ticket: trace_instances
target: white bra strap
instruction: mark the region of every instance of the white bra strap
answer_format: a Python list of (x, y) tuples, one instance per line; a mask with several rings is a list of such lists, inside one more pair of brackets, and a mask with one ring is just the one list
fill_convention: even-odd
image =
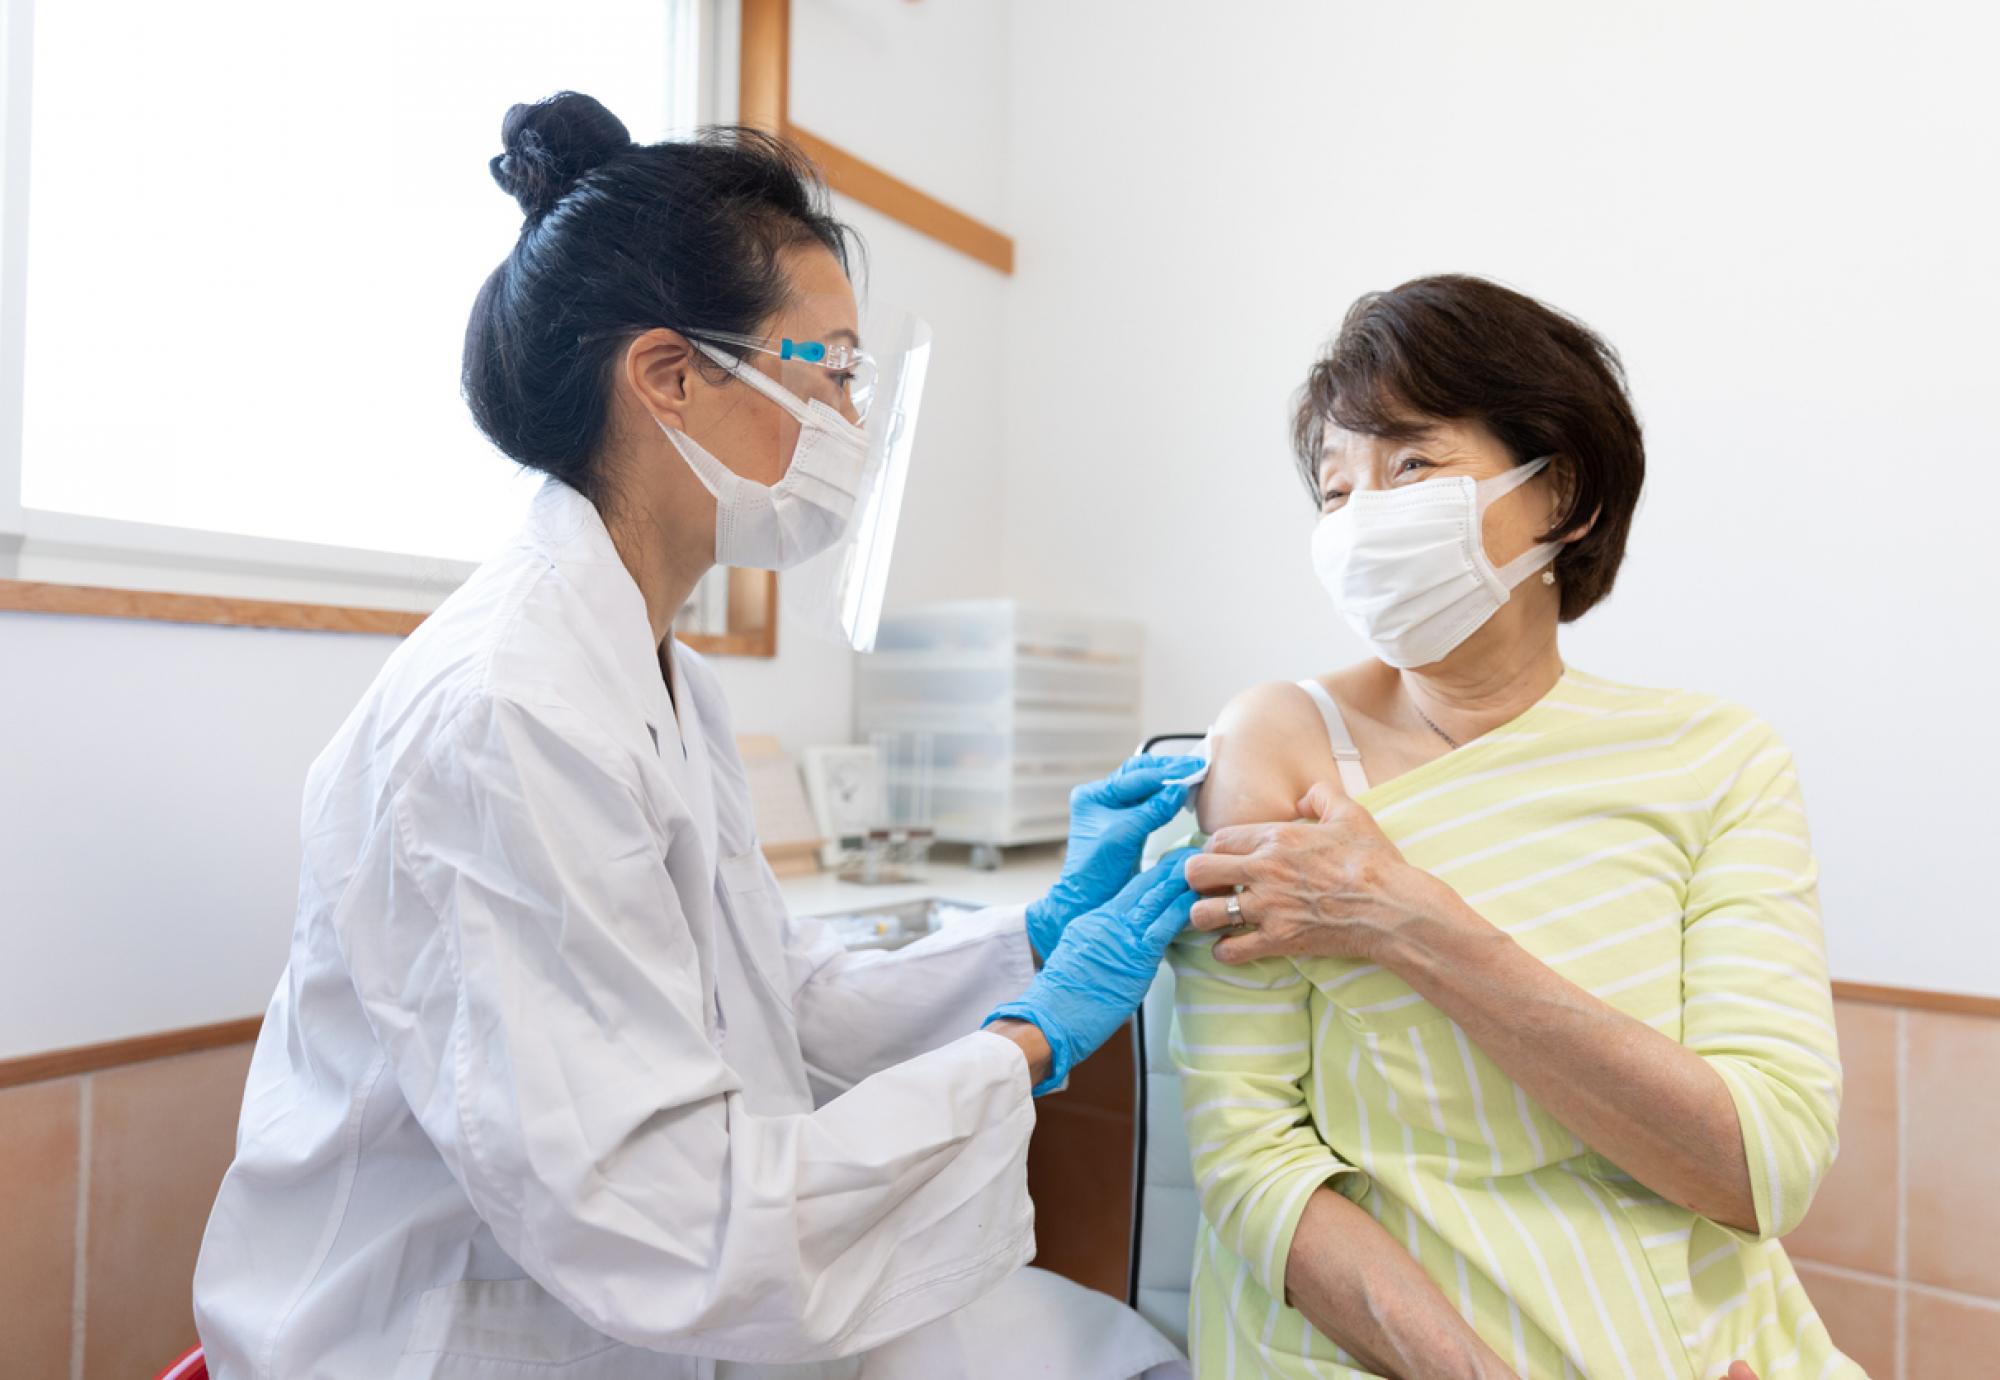
[(1296, 682), (1314, 702), (1323, 720), (1341, 783), (1350, 796), (1358, 795), (1370, 787), (1356, 747), (1336, 702), (1318, 680), (1309, 678)]

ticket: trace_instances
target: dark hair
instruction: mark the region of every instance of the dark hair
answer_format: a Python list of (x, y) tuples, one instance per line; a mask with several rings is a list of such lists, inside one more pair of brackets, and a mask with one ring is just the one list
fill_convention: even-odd
[(1561, 584), (1561, 620), (1574, 620), (1609, 594), (1618, 571), (1644, 478), (1644, 444), (1618, 356), (1609, 344), (1579, 321), (1522, 294), (1477, 277), (1444, 274), (1414, 280), (1388, 291), (1364, 295), (1349, 309), (1338, 335), (1313, 366), (1299, 396), (1292, 436), (1297, 462), (1316, 503), (1325, 426), (1394, 439), (1408, 438), (1435, 421), (1478, 421), (1507, 447), (1517, 465), (1549, 454), (1564, 506), (1542, 541), (1596, 518), (1588, 534), (1564, 547), (1553, 567)]
[(626, 344), (638, 333), (663, 326), (698, 338), (703, 332), (756, 333), (785, 302), (789, 286), (779, 255), (792, 246), (819, 243), (848, 270), (850, 230), (829, 214), (824, 186), (800, 154), (768, 135), (744, 128), (709, 128), (684, 141), (635, 145), (623, 124), (594, 98), (563, 91), (537, 103), (512, 106), (502, 125), (505, 152), (489, 163), (493, 179), (517, 200), (526, 218), (514, 249), (486, 280), (471, 310), (463, 353), (462, 388), (476, 423), (498, 448), (518, 462), (557, 477), (597, 502), (606, 496), (600, 457), (610, 377)]

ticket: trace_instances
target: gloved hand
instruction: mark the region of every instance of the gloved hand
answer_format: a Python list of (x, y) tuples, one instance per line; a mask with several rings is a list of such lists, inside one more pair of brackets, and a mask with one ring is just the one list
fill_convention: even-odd
[(1105, 904), (1073, 920), (1021, 998), (998, 1007), (984, 1023), (1010, 1018), (1031, 1022), (1041, 1030), (1053, 1053), (1050, 1075), (1033, 1090), (1036, 1096), (1062, 1085), (1073, 1066), (1101, 1046), (1139, 1006), (1156, 975), (1170, 942), (1187, 926), (1196, 895), (1185, 883), (1185, 862), (1196, 850), (1177, 850), (1134, 879)]
[(1061, 876), (1045, 897), (1028, 905), (1027, 934), (1036, 953), (1046, 960), (1054, 951), (1066, 925), (1074, 918), (1111, 900), (1136, 872), (1146, 838), (1177, 814), (1187, 800), (1188, 787), (1163, 785), (1169, 779), (1191, 774), (1203, 764), (1199, 757), (1139, 755), (1130, 759), (1108, 778), (1076, 788), (1071, 797), (1070, 833)]

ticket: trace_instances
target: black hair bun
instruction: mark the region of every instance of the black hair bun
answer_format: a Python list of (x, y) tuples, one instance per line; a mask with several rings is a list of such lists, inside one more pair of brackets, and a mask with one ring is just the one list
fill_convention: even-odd
[(502, 122), (505, 153), (490, 160), (489, 168), (496, 183), (511, 195), (530, 219), (544, 216), (586, 173), (633, 145), (627, 127), (595, 98), (567, 90), (534, 103), (512, 105)]

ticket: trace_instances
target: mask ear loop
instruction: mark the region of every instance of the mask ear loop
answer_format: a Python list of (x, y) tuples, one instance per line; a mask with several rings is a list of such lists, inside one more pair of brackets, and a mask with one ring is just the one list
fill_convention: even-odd
[[(1553, 455), (1544, 455), (1477, 485), (1477, 510), (1482, 523), (1485, 512), (1493, 503), (1520, 487), (1552, 463)], [(1494, 569), (1505, 590), (1511, 591), (1537, 570), (1551, 562), (1562, 550), (1564, 542), (1540, 542), (1505, 564)]]
[(1552, 463), (1553, 455), (1544, 455), (1512, 469), (1506, 473), (1477, 483), (1478, 510), (1482, 516), (1493, 503), (1523, 485)]

